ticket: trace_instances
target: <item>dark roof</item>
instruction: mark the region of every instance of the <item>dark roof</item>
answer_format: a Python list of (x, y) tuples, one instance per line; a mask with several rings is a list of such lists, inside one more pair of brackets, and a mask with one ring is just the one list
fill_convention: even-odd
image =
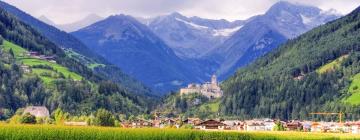
[(227, 126), (227, 125), (219, 121), (214, 120), (210, 119), (211, 120), (207, 120), (200, 123), (195, 126), (204, 126), (202, 125), (209, 126)]

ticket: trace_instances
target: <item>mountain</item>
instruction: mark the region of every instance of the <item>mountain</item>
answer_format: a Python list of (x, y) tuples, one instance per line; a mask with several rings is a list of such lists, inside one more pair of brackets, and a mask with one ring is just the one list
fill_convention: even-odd
[(146, 25), (167, 44), (169, 45), (179, 57), (187, 59), (192, 58), (198, 58), (207, 53), (207, 50), (210, 50), (217, 46), (221, 44), (244, 25), (247, 21), (238, 21), (230, 22), (223, 19), (221, 20), (204, 19), (199, 17), (192, 17), (188, 18), (176, 12), (169, 15), (161, 16), (151, 19), (140, 19)]
[[(220, 104), (221, 113), (228, 116), (236, 116), (240, 118), (259, 118), (263, 117), (272, 118), (278, 118), (287, 120), (294, 119), (310, 119), (309, 112), (343, 112), (347, 120), (356, 120), (360, 118), (359, 114), (360, 96), (359, 88), (360, 62), (360, 7), (348, 15), (336, 20), (316, 28), (296, 38), (289, 40), (278, 48), (271, 51), (258, 59), (253, 63), (243, 68), (239, 69), (235, 75), (225, 81), (222, 85), (224, 92), (224, 96)], [(294, 24), (304, 25), (301, 21), (297, 22), (290, 22)], [(280, 35), (286, 37), (284, 33)], [(329, 119), (334, 119), (334, 117), (329, 117)], [(283, 3), (277, 6), (283, 6)]]
[(39, 20), (47, 24), (52, 26), (56, 26), (56, 25), (53, 21), (46, 17), (47, 16), (41, 15), (43, 16), (38, 17)]
[(91, 58), (99, 62), (102, 58), (97, 55), (90, 50), (80, 41), (71, 35), (43, 22), (39, 20), (24, 12), (17, 8), (2, 1), (0, 1), (0, 7), (4, 9), (11, 14), (15, 16), (20, 20), (25, 23), (32, 26), (34, 28), (49, 39), (58, 46), (62, 46), (60, 47), (65, 48), (71, 49), (76, 52), (82, 54), (87, 57)]
[(257, 16), (248, 22), (221, 45), (216, 47), (208, 53), (205, 57), (212, 58), (216, 60), (220, 65), (219, 69), (217, 70), (217, 74), (223, 79), (233, 74), (237, 68), (244, 66), (273, 49), (276, 48), (287, 40), (292, 39), (315, 27), (326, 23), (339, 17), (339, 15), (334, 15), (333, 12), (322, 11), (321, 9), (315, 7), (290, 3), (288, 2), (282, 1), (275, 4), (263, 15)]
[(189, 82), (202, 80), (197, 74), (194, 74), (194, 70), (190, 70), (191, 64), (186, 63), (176, 56), (172, 50), (158, 37), (146, 26), (142, 24), (132, 17), (124, 15), (117, 15), (115, 16), (111, 16), (103, 20), (72, 33), (75, 36), (87, 45), (91, 49), (104, 57), (110, 62), (117, 65), (126, 73), (133, 76), (143, 82), (147, 85), (163, 93), (181, 86)]
[[(89, 49), (80, 41), (75, 37), (71, 35), (41, 21), (35, 18), (15, 7), (8, 4), (4, 2), (0, 1), (0, 7), (4, 9), (11, 14), (17, 17), (18, 19), (34, 28), (44, 36), (45, 36), (51, 41), (65, 50), (66, 54), (81, 63), (93, 69), (95, 73), (101, 75), (105, 78), (111, 80), (120, 84), (130, 92), (137, 94), (145, 95), (149, 95), (156, 94), (152, 90), (145, 86), (140, 82), (136, 80), (128, 75), (122, 72), (122, 70), (107, 61), (101, 56), (93, 52)], [(43, 16), (42, 19), (47, 18)]]
[(73, 23), (65, 24), (56, 25), (56, 27), (67, 32), (73, 32), (90, 25), (94, 23), (103, 19), (105, 18), (99, 16), (95, 14), (91, 14), (82, 19)]
[[(94, 73), (90, 68), (67, 56), (65, 52), (59, 47), (40, 34), (37, 30), (19, 20), (2, 8), (0, 8), (0, 63), (0, 71), (1, 75), (0, 80), (0, 109), (14, 113), (17, 109), (32, 105), (37, 106), (46, 106), (51, 112), (58, 108), (75, 115), (80, 115), (93, 113), (100, 108), (105, 108), (114, 113), (135, 114), (140, 114), (148, 111), (156, 100), (151, 99), (151, 102), (141, 96), (130, 93), (119, 84), (109, 81), (103, 77)], [(0, 119), (8, 119), (2, 115), (0, 113)]]

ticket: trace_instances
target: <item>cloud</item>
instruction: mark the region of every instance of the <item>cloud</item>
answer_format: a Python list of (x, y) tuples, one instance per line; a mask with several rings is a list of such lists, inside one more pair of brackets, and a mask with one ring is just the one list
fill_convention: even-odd
[[(120, 13), (132, 15), (134, 16), (149, 17), (166, 14), (177, 11), (188, 16), (197, 16), (215, 19), (226, 19), (230, 20), (243, 19), (266, 12), (269, 7), (280, 0), (70, 0), (4, 0), (4, 1), (16, 6), (36, 17), (44, 15), (56, 23), (68, 23), (76, 21), (90, 14), (94, 13), (104, 17), (114, 14), (120, 14)], [(287, 0), (291, 2), (304, 4), (319, 7), (325, 10), (333, 8), (344, 14), (346, 14), (360, 5), (360, 0)]]

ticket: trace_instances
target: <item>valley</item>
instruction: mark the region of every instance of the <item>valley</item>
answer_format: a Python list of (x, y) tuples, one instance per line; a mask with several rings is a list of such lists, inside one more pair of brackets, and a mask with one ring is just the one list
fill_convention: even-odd
[[(181, 12), (171, 10), (157, 11), (146, 16), (137, 16), (147, 14), (126, 10), (139, 8), (130, 7), (110, 12), (113, 5), (107, 2), (96, 4), (106, 4), (104, 11), (80, 12), (69, 16), (86, 17), (72, 20), (69, 24), (55, 23), (62, 18), (42, 12), (36, 13), (19, 5), (13, 6), (5, 0), (0, 2), (0, 139), (205, 139), (359, 139), (360, 125), (360, 6), (348, 12), (341, 12), (308, 2), (277, 1), (266, 7), (262, 5), (262, 11), (226, 19), (219, 18), (215, 15), (202, 17), (182, 9), (189, 6), (174, 8)], [(78, 10), (80, 3), (74, 2), (78, 7), (67, 11)], [(337, 10), (344, 8), (336, 5)], [(150, 9), (139, 6), (146, 11)]]

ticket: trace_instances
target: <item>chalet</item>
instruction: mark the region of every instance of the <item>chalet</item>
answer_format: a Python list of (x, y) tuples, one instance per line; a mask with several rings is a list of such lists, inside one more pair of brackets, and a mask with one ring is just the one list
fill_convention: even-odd
[(287, 122), (285, 125), (286, 130), (289, 131), (296, 131), (302, 129), (303, 126), (302, 125), (300, 122), (301, 121), (289, 121), (291, 122)]
[(224, 130), (224, 129), (227, 125), (219, 121), (214, 120), (210, 119), (211, 120), (207, 120), (200, 123), (196, 125), (195, 126), (196, 129), (205, 130)]
[(202, 122), (201, 119), (197, 118), (189, 118), (185, 120), (182, 122), (185, 124), (195, 125), (198, 124)]
[(322, 124), (317, 122), (315, 122), (311, 124), (311, 132), (322, 132), (323, 128)]
[(46, 107), (42, 106), (28, 106), (30, 107), (26, 107), (23, 113), (25, 114), (27, 113), (31, 113), (29, 114), (33, 115), (38, 118), (45, 118), (50, 116), (49, 111)]
[(26, 54), (29, 56), (39, 56), (39, 53), (34, 51), (31, 51)]
[(31, 73), (31, 70), (29, 66), (25, 65), (22, 65), (20, 66), (23, 72), (26, 73)]
[(301, 122), (303, 127), (303, 131), (307, 132), (311, 131), (311, 129), (312, 123), (308, 121), (304, 121), (306, 122)]
[(265, 131), (265, 124), (261, 121), (248, 121), (246, 122), (245, 123), (245, 130), (248, 131)]
[(121, 122), (120, 124), (122, 128), (132, 128), (132, 123), (128, 122)]
[(270, 119), (265, 119), (263, 122), (263, 123), (265, 127), (265, 131), (272, 131), (275, 126), (276, 125), (274, 120)]
[(139, 128), (148, 127), (152, 127), (153, 125), (153, 123), (145, 120), (139, 119), (134, 121), (131, 123), (132, 128)]
[(162, 124), (163, 124), (167, 126), (175, 126), (177, 124), (177, 120), (168, 118), (169, 119), (165, 119), (163, 122), (162, 120)]
[(221, 122), (225, 124), (226, 124), (226, 125), (225, 129), (228, 130), (244, 130), (244, 123), (238, 120), (228, 120)]
[(164, 123), (163, 125), (162, 120), (152, 120), (153, 127), (160, 128), (164, 128)]
[(360, 122), (353, 122), (349, 124), (349, 125), (351, 129), (351, 133), (356, 134), (360, 134)]

